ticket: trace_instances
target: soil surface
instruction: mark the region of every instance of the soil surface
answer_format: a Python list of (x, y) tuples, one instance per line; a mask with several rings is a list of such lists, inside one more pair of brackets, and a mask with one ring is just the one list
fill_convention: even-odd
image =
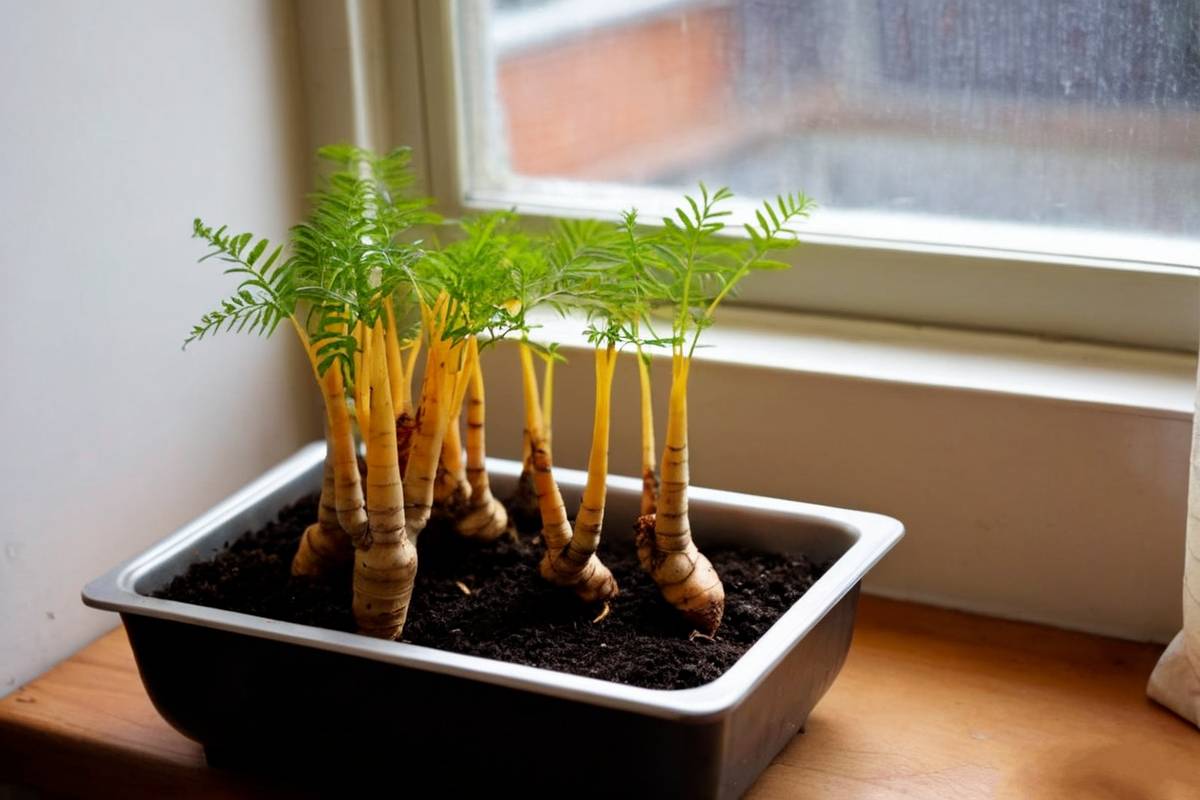
[[(602, 542), (600, 556), (616, 576), (620, 590), (606, 619), (593, 623), (600, 609), (582, 605), (570, 591), (550, 586), (536, 572), (542, 549), (536, 533), (509, 537), (484, 546), (455, 535), (449, 526), (434, 519), (419, 538), (419, 570), (402, 641), (649, 688), (676, 689), (699, 686), (721, 676), (828, 568), (798, 557), (716, 547), (704, 549), (724, 582), (727, 596), (724, 620), (714, 640), (694, 635), (681, 616), (664, 601), (652, 580), (639, 568), (632, 542)], [(278, 520), (259, 531), (247, 533), (209, 561), (195, 564), (154, 596), (281, 620), (353, 632), (350, 571), (320, 579), (290, 576), (290, 562), (304, 528), (316, 517), (316, 495), (283, 510)]]

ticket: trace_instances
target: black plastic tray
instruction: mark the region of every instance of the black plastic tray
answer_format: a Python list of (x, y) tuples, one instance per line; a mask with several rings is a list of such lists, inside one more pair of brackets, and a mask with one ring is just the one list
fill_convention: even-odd
[[(701, 687), (673, 691), (642, 688), (150, 597), (150, 593), (248, 530), (263, 526), (288, 504), (319, 489), (324, 445), (314, 443), (195, 522), (84, 587), (85, 604), (121, 612), (147, 692), (165, 720), (204, 746), (211, 765), (278, 772), (297, 790), (338, 791), (387, 779), (399, 795), (418, 785), (446, 792), (481, 790), (571, 796), (739, 797), (798, 729), (839, 672), (849, 648), (861, 578), (904, 534), (898, 520), (872, 514), (698, 488), (688, 492), (694, 531), (700, 546), (727, 543), (836, 561), (826, 572), (725, 675)], [(628, 521), (637, 513), (641, 480), (613, 476), (609, 484), (608, 519)], [(521, 465), (492, 460), (488, 465), (498, 496), (511, 490)], [(570, 508), (583, 487), (583, 472), (555, 469)], [(604, 536), (627, 537), (629, 525), (615, 527)]]

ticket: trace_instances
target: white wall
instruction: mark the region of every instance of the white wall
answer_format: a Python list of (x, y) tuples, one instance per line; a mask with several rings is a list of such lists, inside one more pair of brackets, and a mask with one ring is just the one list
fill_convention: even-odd
[(0, 266), (3, 270), (3, 412), (5, 436), (0, 506), (0, 696), (116, 624), (115, 616), (84, 609), (78, 595), (84, 582), (185, 522), (320, 431), (300, 352), (289, 339), (219, 338), (179, 351), (189, 325), (230, 287), (216, 263), (194, 264), (203, 248), (188, 237), (196, 214), (279, 237), (296, 218), (306, 186), (308, 144), (302, 134), (294, 15), (288, 3), (233, 0), (180, 3), (105, 0), (101, 2), (4, 2), (0, 41)]

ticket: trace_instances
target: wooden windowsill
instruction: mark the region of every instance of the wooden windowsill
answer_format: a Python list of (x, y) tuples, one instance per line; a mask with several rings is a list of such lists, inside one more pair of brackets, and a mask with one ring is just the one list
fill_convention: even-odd
[[(784, 748), (747, 796), (754, 798), (1058, 798), (1200, 798), (1200, 732), (1144, 698), (1145, 681), (1162, 648), (864, 596), (852, 651), (840, 678), (812, 714), (805, 732)], [(263, 796), (271, 787), (206, 767), (201, 748), (174, 731), (156, 713), (142, 689), (123, 630), (110, 633), (37, 680), (0, 701), (0, 785), (28, 786), (53, 794), (120, 797)]]

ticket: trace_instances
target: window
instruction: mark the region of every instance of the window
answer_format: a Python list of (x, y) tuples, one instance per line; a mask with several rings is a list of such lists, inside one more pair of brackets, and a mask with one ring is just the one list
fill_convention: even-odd
[(730, 184), (749, 204), (765, 193), (802, 187), (824, 206), (805, 228), (794, 269), (762, 275), (739, 299), (743, 303), (808, 312), (1195, 351), (1200, 310), (1200, 0), (1013, 0), (1001, 4), (947, 0), (459, 0), (443, 3), (402, 0), (381, 4), (349, 1), (299, 5), (312, 141), (354, 140), (377, 148), (412, 144), (428, 190), (447, 214), (516, 206), (533, 225), (563, 215), (609, 216), (634, 204), (650, 222), (698, 178)]
[(926, 0), (474, 0), (457, 7), (464, 124), (469, 134), (466, 194), (484, 200), (512, 199), (608, 212), (632, 197), (652, 210), (698, 180), (730, 185), (740, 196), (758, 198), (801, 187), (823, 204), (814, 229), (844, 235), (1177, 264), (1193, 263), (1200, 248), (1200, 5), (1196, 0), (1015, 0), (1003, 3)]

